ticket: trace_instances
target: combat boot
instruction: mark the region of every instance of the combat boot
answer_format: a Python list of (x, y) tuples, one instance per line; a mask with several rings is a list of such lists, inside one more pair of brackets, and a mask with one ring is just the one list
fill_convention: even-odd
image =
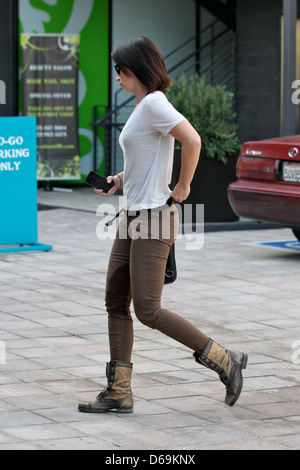
[(84, 403), (79, 403), (78, 408), (80, 412), (95, 413), (99, 413), (111, 411), (116, 411), (120, 413), (131, 413), (133, 410), (133, 398), (131, 388), (132, 364), (128, 362), (118, 361), (112, 361), (107, 364), (106, 370), (107, 380), (107, 387), (97, 396), (96, 401)]
[(194, 353), (195, 361), (218, 373), (221, 381), (226, 387), (226, 392), (225, 403), (229, 406), (233, 406), (239, 398), (243, 385), (242, 369), (245, 369), (247, 364), (248, 357), (245, 353), (231, 351), (224, 348), (210, 339), (202, 354)]

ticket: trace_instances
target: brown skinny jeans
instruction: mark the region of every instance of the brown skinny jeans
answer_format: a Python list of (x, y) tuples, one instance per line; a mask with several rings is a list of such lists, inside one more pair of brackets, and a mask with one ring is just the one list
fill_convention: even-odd
[(133, 348), (133, 324), (130, 309), (132, 299), (136, 317), (141, 323), (151, 328), (156, 329), (191, 349), (201, 354), (210, 339), (189, 322), (183, 318), (161, 307), (161, 297), (164, 284), (165, 270), (169, 250), (176, 237), (178, 229), (178, 212), (173, 204), (170, 208), (166, 205), (161, 210), (143, 211), (130, 215), (127, 211), (121, 220), (112, 249), (107, 273), (106, 296), (106, 306), (108, 314), (108, 324), (111, 360), (125, 361), (130, 362)]

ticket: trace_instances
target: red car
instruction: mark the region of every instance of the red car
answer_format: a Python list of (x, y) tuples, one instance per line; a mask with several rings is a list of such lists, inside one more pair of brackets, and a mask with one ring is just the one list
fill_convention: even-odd
[(256, 220), (273, 222), (292, 229), (296, 238), (300, 241), (300, 135), (283, 137), (244, 143), (237, 164), (237, 181), (231, 184), (228, 189), (228, 195), (229, 201), (235, 213), (239, 216)]

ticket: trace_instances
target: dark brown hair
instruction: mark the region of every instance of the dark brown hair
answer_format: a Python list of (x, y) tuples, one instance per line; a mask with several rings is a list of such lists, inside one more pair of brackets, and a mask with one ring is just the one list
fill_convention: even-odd
[(134, 74), (150, 92), (159, 91), (166, 93), (172, 81), (167, 72), (163, 57), (160, 51), (152, 41), (146, 37), (142, 36), (137, 36), (120, 45), (111, 53), (112, 59), (122, 72), (128, 75), (127, 69), (131, 70)]

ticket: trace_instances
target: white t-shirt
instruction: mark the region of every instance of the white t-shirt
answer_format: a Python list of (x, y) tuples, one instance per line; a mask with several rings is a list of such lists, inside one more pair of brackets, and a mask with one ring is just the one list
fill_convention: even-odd
[(136, 107), (130, 116), (121, 133), (119, 141), (124, 155), (124, 189), (123, 187), (125, 209), (137, 210), (158, 207), (164, 205), (171, 195), (170, 184), (172, 175), (174, 148), (174, 139), (169, 133), (174, 127), (186, 118), (175, 109), (167, 99), (163, 92), (157, 91), (146, 95)]

